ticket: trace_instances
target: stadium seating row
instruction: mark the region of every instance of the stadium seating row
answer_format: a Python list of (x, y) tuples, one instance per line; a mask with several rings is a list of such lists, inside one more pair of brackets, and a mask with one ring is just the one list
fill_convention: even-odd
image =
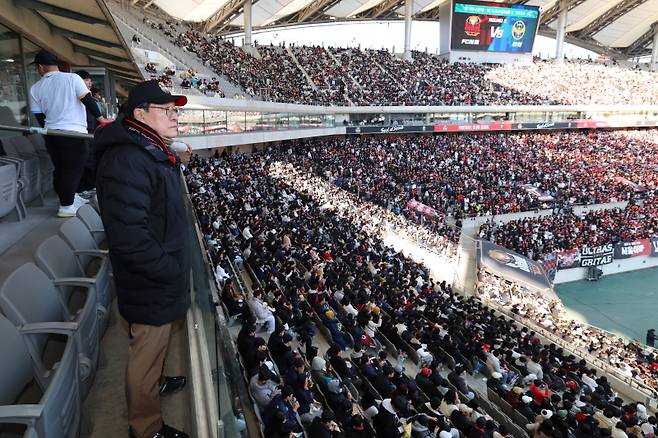
[(51, 190), (53, 186), (53, 173), (54, 167), (46, 149), (43, 136), (37, 135), (2, 138), (0, 152), (0, 218), (11, 214), (14, 220), (23, 220), (27, 214), (26, 204), (33, 202), (43, 203), (43, 195)]
[(111, 268), (106, 250), (102, 249), (105, 240), (100, 215), (89, 203), (78, 210), (78, 217), (72, 218), (62, 224), (57, 234), (45, 240), (37, 249), (34, 255), (35, 263), (28, 262), (11, 273), (0, 287), (0, 368), (4, 371), (0, 376), (0, 431), (10, 430), (14, 427), (27, 438), (58, 438), (78, 436), (81, 425), (81, 402), (90, 390), (99, 363), (100, 341), (110, 320), (108, 309), (112, 300)]

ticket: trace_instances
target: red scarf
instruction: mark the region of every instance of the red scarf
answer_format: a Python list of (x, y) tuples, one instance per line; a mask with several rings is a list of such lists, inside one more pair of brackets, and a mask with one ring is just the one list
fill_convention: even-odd
[(168, 159), (172, 163), (172, 167), (176, 165), (177, 159), (171, 152), (164, 141), (156, 132), (146, 125), (136, 120), (129, 118), (124, 118), (124, 127), (130, 132), (137, 135), (149, 144), (157, 148), (167, 155)]

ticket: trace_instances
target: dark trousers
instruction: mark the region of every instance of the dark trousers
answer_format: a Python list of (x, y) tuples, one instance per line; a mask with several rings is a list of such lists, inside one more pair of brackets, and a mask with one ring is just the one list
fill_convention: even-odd
[(88, 148), (84, 139), (77, 139), (55, 136), (45, 136), (45, 144), (54, 166), (53, 185), (62, 206), (68, 206), (72, 204), (82, 176), (84, 167), (87, 160)]
[(77, 192), (82, 192), (94, 189), (95, 187), (95, 181), (96, 167), (95, 156), (93, 152), (93, 140), (85, 140), (88, 152), (86, 161), (84, 165), (83, 171), (78, 188)]

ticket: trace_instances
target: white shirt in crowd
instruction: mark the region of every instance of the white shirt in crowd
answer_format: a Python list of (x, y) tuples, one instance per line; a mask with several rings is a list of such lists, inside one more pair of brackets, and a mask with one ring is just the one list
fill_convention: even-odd
[(66, 130), (87, 133), (87, 125), (86, 110), (80, 99), (90, 92), (81, 77), (73, 73), (55, 71), (46, 73), (40, 80), (31, 87), (29, 99), (31, 112), (36, 114), (43, 113), (46, 117), (45, 128), (52, 129)]

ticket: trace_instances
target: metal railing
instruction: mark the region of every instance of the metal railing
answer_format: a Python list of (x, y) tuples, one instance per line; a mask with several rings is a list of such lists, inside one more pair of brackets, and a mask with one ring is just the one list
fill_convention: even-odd
[(94, 135), (75, 131), (42, 128), (38, 127), (33, 127), (10, 125), (0, 125), (0, 131), (4, 131), (19, 132), (25, 134), (45, 135), (63, 137), (73, 138), (92, 139)]

